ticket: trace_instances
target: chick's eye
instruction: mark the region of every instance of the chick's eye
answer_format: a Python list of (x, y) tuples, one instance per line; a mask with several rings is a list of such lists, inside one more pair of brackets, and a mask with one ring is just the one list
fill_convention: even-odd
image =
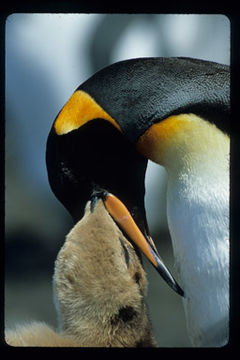
[(139, 285), (140, 279), (140, 275), (137, 271), (134, 276), (134, 278), (137, 284)]
[(123, 249), (123, 252), (127, 267), (129, 267), (129, 262), (130, 258), (129, 253), (122, 239), (120, 237), (119, 239)]

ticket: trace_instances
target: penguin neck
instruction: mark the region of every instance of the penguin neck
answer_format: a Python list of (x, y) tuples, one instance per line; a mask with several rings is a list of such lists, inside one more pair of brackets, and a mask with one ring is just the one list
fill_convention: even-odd
[(169, 131), (170, 135), (164, 145), (162, 145), (162, 152), (161, 156), (163, 160), (162, 163), (165, 167), (169, 176), (169, 180), (174, 181), (172, 180), (178, 181), (181, 176), (188, 176), (192, 178), (218, 178), (228, 172), (229, 164), (229, 160), (230, 142), (229, 137), (220, 130), (214, 125), (192, 114), (188, 115), (179, 115), (178, 118), (180, 128), (179, 130), (175, 124), (176, 129), (173, 131)]
[[(171, 235), (176, 266), (180, 277), (180, 281), (186, 295), (184, 302), (187, 324), (190, 336), (194, 344), (198, 346), (220, 346), (227, 342), (228, 324), (228, 303), (229, 233), (229, 154), (230, 142), (228, 137), (213, 126), (209, 126), (208, 132), (203, 133), (204, 137), (197, 139), (194, 135), (189, 143), (178, 144), (179, 152), (175, 147), (175, 156), (172, 148), (168, 155), (168, 161), (165, 165), (168, 175), (167, 206), (169, 228)], [(221, 323), (223, 328), (210, 345), (206, 343), (209, 338), (208, 328), (214, 329), (216, 323)]]

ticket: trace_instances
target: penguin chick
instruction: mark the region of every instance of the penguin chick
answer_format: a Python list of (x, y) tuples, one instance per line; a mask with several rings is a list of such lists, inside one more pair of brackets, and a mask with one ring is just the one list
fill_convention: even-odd
[(58, 254), (55, 264), (55, 269), (53, 278), (54, 298), (58, 314), (59, 326), (60, 331), (56, 332), (44, 323), (35, 322), (29, 325), (17, 327), (15, 331), (7, 331), (5, 338), (8, 344), (14, 346), (83, 347), (152, 347), (156, 346), (147, 312), (144, 296), (147, 284), (146, 276), (136, 251), (120, 230), (104, 206), (103, 202), (100, 198), (93, 208), (90, 201), (87, 204), (84, 217), (76, 224), (67, 236), (64, 244)]
[(99, 347), (135, 347), (156, 346), (153, 336), (144, 298), (144, 294), (147, 286), (146, 277), (140, 261), (134, 248), (122, 233), (107, 211), (101, 199), (99, 199), (92, 213), (90, 209), (90, 202), (87, 203), (85, 214), (82, 220), (77, 223), (67, 236), (66, 241), (59, 253), (55, 265), (54, 283), (56, 298), (56, 305), (59, 314), (60, 332), (71, 337), (82, 346)]

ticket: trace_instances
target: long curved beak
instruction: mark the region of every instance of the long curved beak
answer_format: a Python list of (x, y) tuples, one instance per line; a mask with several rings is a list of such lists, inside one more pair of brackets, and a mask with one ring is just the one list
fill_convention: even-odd
[(104, 191), (103, 201), (107, 210), (112, 217), (119, 226), (129, 237), (137, 246), (152, 264), (167, 283), (170, 287), (180, 295), (184, 297), (184, 293), (180, 286), (177, 283), (167, 268), (164, 264), (158, 253), (155, 245), (151, 237), (146, 238), (140, 230), (126, 207), (117, 197), (110, 193)]

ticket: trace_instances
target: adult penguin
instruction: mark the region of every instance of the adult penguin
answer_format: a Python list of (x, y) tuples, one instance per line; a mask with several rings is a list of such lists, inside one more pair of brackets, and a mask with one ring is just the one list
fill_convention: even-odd
[[(184, 304), (189, 335), (194, 346), (223, 346), (228, 340), (229, 300), (229, 119), (229, 66), (201, 60), (185, 58), (141, 58), (118, 62), (96, 73), (76, 90), (55, 121), (48, 142), (49, 154), (48, 158), (49, 179), (54, 192), (66, 207), (75, 214), (80, 214), (79, 205), (83, 197), (80, 190), (76, 193), (80, 180), (92, 185), (93, 176), (87, 179), (81, 178), (82, 170), (81, 165), (82, 157), (88, 158), (88, 152), (94, 142), (93, 157), (98, 156), (99, 170), (94, 172), (94, 183), (112, 192), (124, 202), (141, 230), (148, 236), (143, 200), (144, 194), (145, 157), (165, 166), (168, 174), (167, 207), (168, 220), (176, 264), (185, 295)], [(89, 130), (95, 134), (93, 143)], [(91, 160), (86, 166), (92, 169)], [(143, 156), (136, 154), (135, 147)], [(87, 135), (79, 137), (85, 130)], [(103, 168), (103, 157), (107, 161)]]

